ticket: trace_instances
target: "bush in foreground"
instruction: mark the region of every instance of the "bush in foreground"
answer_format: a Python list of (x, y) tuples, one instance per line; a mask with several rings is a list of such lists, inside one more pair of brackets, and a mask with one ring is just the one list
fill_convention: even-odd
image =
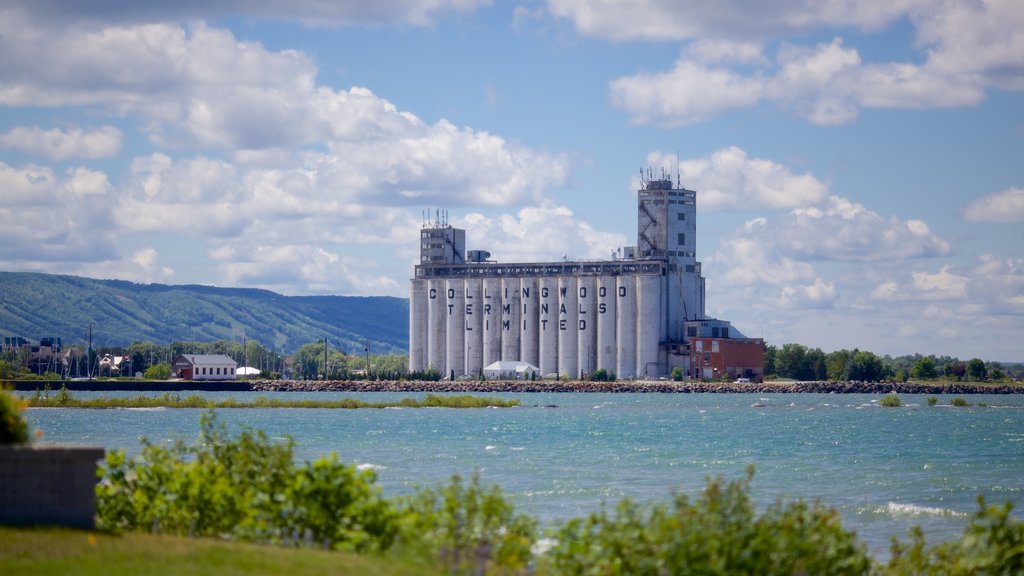
[(29, 439), (29, 429), (27, 421), (24, 416), (25, 402), (0, 385), (0, 444), (14, 444), (27, 443)]
[(678, 494), (669, 505), (640, 506), (627, 499), (620, 502), (613, 515), (603, 511), (567, 523), (556, 534), (557, 544), (552, 551), (551, 567), (556, 574), (658, 575), (665, 574), (867, 574), (872, 563), (865, 546), (858, 542), (853, 532), (843, 529), (836, 511), (800, 501), (786, 504), (776, 503), (759, 516), (749, 495), (749, 483), (753, 475), (751, 468), (745, 480), (726, 482), (720, 478), (709, 480), (704, 490), (695, 500)]
[(709, 479), (698, 496), (676, 495), (670, 503), (638, 504), (625, 498), (611, 512), (604, 510), (555, 526), (542, 541), (536, 519), (517, 513), (498, 487), (484, 487), (476, 474), (467, 482), (456, 476), (446, 487), (421, 489), (407, 498), (383, 499), (373, 473), (342, 464), (333, 456), (310, 463), (293, 464), (293, 441), (272, 443), (263, 433), (246, 429), (232, 438), (211, 412), (202, 416), (200, 436), (191, 446), (180, 441), (166, 447), (145, 442), (141, 455), (127, 459), (123, 451), (109, 453), (97, 487), (98, 528), (113, 531), (139, 531), (378, 553), (416, 558), (425, 565), (442, 567), (449, 574), (633, 575), (694, 574), (1024, 574), (1024, 523), (1010, 515), (1012, 506), (990, 507), (980, 500), (980, 508), (960, 540), (928, 547), (919, 528), (911, 531), (907, 543), (894, 539), (888, 564), (875, 564), (853, 532), (843, 528), (836, 510), (802, 501), (774, 503), (759, 513), (749, 494), (753, 467), (742, 480)]

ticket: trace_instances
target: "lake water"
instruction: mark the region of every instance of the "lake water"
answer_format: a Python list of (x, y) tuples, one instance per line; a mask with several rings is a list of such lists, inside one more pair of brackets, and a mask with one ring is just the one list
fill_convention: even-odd
[[(263, 430), (272, 437), (294, 437), (299, 459), (313, 459), (335, 451), (342, 460), (375, 469), (386, 495), (407, 494), (414, 486), (443, 484), (451, 475), (479, 472), (485, 483), (499, 484), (521, 510), (548, 523), (579, 516), (626, 498), (667, 501), (673, 492), (697, 493), (708, 476), (741, 477), (749, 464), (757, 466), (751, 494), (762, 507), (780, 498), (817, 500), (840, 511), (844, 526), (854, 529), (877, 556), (886, 556), (891, 536), (904, 537), (911, 525), (922, 525), (930, 543), (959, 536), (982, 495), (991, 503), (1014, 502), (1018, 518), (1024, 501), (1024, 395), (962, 395), (973, 407), (950, 407), (950, 396), (940, 396), (937, 406), (927, 406), (926, 396), (902, 395), (902, 408), (878, 407), (878, 396), (819, 394), (493, 394), (498, 397), (519, 399), (523, 406), (510, 409), (221, 409), (218, 416), (232, 427), (243, 424)], [(33, 409), (28, 412), (31, 425), (44, 431), (46, 441), (97, 445), (137, 453), (141, 435), (160, 442), (197, 436), (200, 409), (119, 410)], [(359, 398), (373, 401), (423, 396), (415, 393), (274, 393), (273, 398)], [(255, 398), (257, 393), (202, 393), (211, 398)], [(75, 392), (75, 397), (111, 396), (107, 393)]]

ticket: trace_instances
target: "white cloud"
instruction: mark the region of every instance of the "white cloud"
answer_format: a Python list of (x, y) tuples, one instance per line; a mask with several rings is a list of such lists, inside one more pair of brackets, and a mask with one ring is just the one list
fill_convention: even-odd
[(767, 3), (750, 0), (737, 0), (725, 6), (713, 0), (637, 0), (631, 1), (549, 0), (549, 10), (554, 16), (569, 19), (581, 34), (616, 40), (684, 40), (703, 37), (736, 39), (765, 38), (822, 28), (845, 27), (874, 30), (905, 16), (918, 6), (927, 7), (931, 2), (912, 0), (900, 0), (889, 2), (862, 2), (855, 0), (831, 0), (810, 4), (800, 0), (785, 0)]
[[(594, 3), (575, 0), (551, 0), (551, 13), (572, 20), (580, 32), (605, 38), (692, 41), (670, 71), (623, 76), (609, 83), (612, 102), (638, 123), (678, 126), (701, 122), (728, 110), (770, 103), (788, 109), (818, 125), (836, 125), (854, 121), (862, 108), (923, 108), (972, 106), (984, 99), (986, 89), (1024, 90), (1024, 13), (1014, 0), (938, 2), (929, 0), (880, 3), (830, 1), (809, 9), (805, 2), (755, 3), (727, 11), (710, 2), (690, 2)], [(815, 32), (850, 27), (873, 31), (905, 19), (915, 26), (917, 61), (865, 62), (856, 48), (845, 46), (841, 37), (812, 47), (783, 43), (772, 61), (764, 57), (760, 47), (770, 40), (784, 38), (795, 32)]]
[(584, 259), (609, 259), (612, 252), (626, 243), (625, 237), (619, 234), (600, 232), (575, 216), (569, 208), (556, 205), (550, 201), (544, 201), (538, 205), (521, 208), (515, 216), (505, 214), (491, 218), (479, 213), (469, 213), (457, 223), (467, 229), (467, 241), (469, 249), (484, 249), (492, 253), (492, 257), (502, 262), (542, 262), (561, 261), (563, 256), (571, 260)]
[(16, 168), (0, 161), (0, 190), (4, 190), (4, 201), (0, 211), (0, 262), (5, 269), (24, 269), (18, 262), (23, 262), (30, 266), (49, 265), (54, 267), (53, 271), (69, 273), (65, 267), (67, 263), (79, 261), (92, 262), (102, 260), (116, 253), (113, 220), (114, 215), (120, 207), (111, 194), (112, 189), (104, 173), (81, 167), (74, 167), (67, 170), (64, 176), (59, 176), (50, 168), (31, 165)]
[[(697, 207), (703, 211), (728, 210), (746, 210), (791, 208), (816, 204), (825, 199), (828, 186), (810, 174), (794, 174), (786, 167), (770, 160), (748, 157), (745, 151), (733, 146), (718, 150), (703, 158), (688, 159), (678, 162), (683, 187), (698, 191)], [(648, 154), (648, 165), (665, 167), (670, 170), (676, 163), (675, 157), (662, 152)]]
[(925, 272), (912, 272), (913, 288), (917, 291), (915, 299), (963, 299), (967, 294), (968, 278), (951, 273), (949, 265), (942, 267), (938, 273), (932, 274)]
[(1024, 188), (1012, 187), (1001, 192), (985, 196), (974, 201), (964, 208), (963, 217), (970, 222), (984, 222), (1015, 223), (1024, 222)]
[(726, 110), (756, 105), (765, 91), (764, 81), (757, 76), (746, 77), (741, 73), (722, 68), (710, 68), (695, 62), (679, 59), (671, 71), (660, 74), (643, 73), (619, 78), (609, 82), (610, 100), (617, 107), (627, 112), (634, 123), (646, 123), (675, 127), (705, 121)]
[(815, 278), (814, 283), (807, 285), (796, 285), (786, 286), (782, 289), (779, 301), (781, 305), (791, 309), (824, 309), (831, 308), (837, 299), (838, 295), (834, 282), (827, 282), (820, 278)]
[(894, 217), (887, 218), (845, 198), (831, 196), (823, 210), (815, 207), (794, 210), (771, 226), (771, 237), (766, 240), (785, 253), (801, 258), (846, 261), (874, 261), (921, 257), (932, 257), (948, 255), (952, 249), (947, 241), (933, 234), (925, 223), (919, 220), (902, 221)]
[(52, 160), (64, 160), (74, 158), (96, 159), (114, 156), (119, 153), (123, 134), (115, 127), (105, 126), (87, 133), (77, 127), (66, 131), (58, 129), (45, 130), (38, 127), (16, 127), (0, 135), (0, 148), (20, 150), (30, 154), (48, 157)]
[(836, 37), (830, 43), (807, 47), (785, 44), (779, 49), (774, 67), (762, 65), (751, 71), (723, 66), (705, 66), (706, 54), (699, 53), (692, 61), (685, 56), (677, 60), (672, 70), (658, 74), (643, 73), (614, 79), (609, 85), (612, 103), (630, 115), (633, 122), (677, 126), (701, 122), (731, 109), (751, 107), (763, 102), (774, 103), (818, 125), (839, 125), (854, 121), (863, 107), (925, 108), (974, 105), (983, 98), (983, 83), (973, 76), (949, 75), (930, 66), (905, 63), (865, 64), (856, 50), (844, 47), (842, 39)]
[(939, 308), (929, 304), (927, 314), (934, 318), (956, 314), (962, 318), (975, 317), (972, 321), (976, 323), (985, 322), (981, 317), (1016, 316), (1024, 314), (1024, 260), (1011, 258), (1003, 259), (987, 254), (979, 257), (978, 265), (968, 273), (957, 273), (952, 265), (944, 265), (936, 272), (913, 270), (876, 285), (870, 293), (872, 300), (898, 302), (943, 302), (946, 306)]
[(768, 61), (763, 54), (761, 44), (749, 42), (735, 42), (705, 39), (692, 42), (687, 47), (687, 54), (694, 60), (702, 64), (732, 63), (766, 65)]

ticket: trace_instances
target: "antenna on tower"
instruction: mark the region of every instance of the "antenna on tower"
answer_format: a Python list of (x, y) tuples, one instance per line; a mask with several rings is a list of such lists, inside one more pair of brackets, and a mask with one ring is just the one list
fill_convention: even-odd
[(676, 164), (677, 180), (677, 190), (682, 188), (681, 184), (680, 169), (680, 156), (677, 150)]

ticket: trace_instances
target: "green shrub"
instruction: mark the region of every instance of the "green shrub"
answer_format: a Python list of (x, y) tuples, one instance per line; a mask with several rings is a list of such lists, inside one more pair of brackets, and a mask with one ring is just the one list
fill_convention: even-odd
[(603, 368), (599, 368), (593, 372), (590, 376), (590, 381), (605, 382), (609, 381), (609, 375), (607, 370)]
[(927, 405), (932, 406), (936, 405), (938, 399), (933, 396), (931, 396), (927, 398)]
[(951, 399), (950, 405), (957, 407), (964, 407), (970, 405), (965, 399), (958, 397)]
[(373, 471), (361, 471), (336, 461), (333, 456), (297, 468), (293, 463), (293, 441), (271, 443), (264, 433), (246, 429), (233, 439), (211, 411), (202, 417), (200, 437), (190, 446), (179, 440), (167, 448), (144, 440), (141, 455), (127, 459), (123, 451), (109, 451), (97, 487), (97, 528), (114, 531), (139, 530), (180, 535), (235, 538), (248, 541), (290, 543), (359, 550), (385, 549), (398, 531), (393, 507), (379, 497)]
[(166, 380), (170, 378), (172, 373), (170, 366), (166, 363), (158, 363), (146, 369), (143, 375), (144, 378), (148, 380)]
[(29, 427), (24, 415), (26, 404), (21, 398), (4, 388), (0, 387), (0, 444), (28, 443), (29, 439)]
[(837, 513), (833, 510), (800, 501), (788, 504), (776, 503), (759, 515), (749, 496), (749, 483), (753, 473), (751, 468), (746, 479), (725, 483), (721, 478), (711, 479), (696, 500), (678, 494), (670, 505), (641, 506), (628, 499), (621, 501), (612, 514), (604, 510), (582, 519), (574, 519), (562, 526), (555, 535), (557, 542), (546, 561), (553, 573), (564, 574), (797, 574), (867, 574), (872, 563), (865, 546), (858, 542), (854, 533), (842, 528)]
[(879, 401), (879, 405), (885, 407), (899, 407), (903, 404), (897, 395), (892, 394), (892, 395), (883, 396)]
[(677, 367), (673, 368), (671, 375), (673, 381), (681, 381), (683, 378), (683, 372), (682, 368), (677, 366)]
[(422, 489), (402, 501), (402, 542), (408, 547), (441, 564), (449, 574), (462, 574), (508, 573), (525, 570), (532, 558), (531, 548), (536, 540), (537, 521), (529, 516), (517, 513), (497, 486), (485, 487), (481, 485), (479, 475), (475, 474), (466, 485), (459, 476), (453, 476), (449, 484), (441, 489)]

